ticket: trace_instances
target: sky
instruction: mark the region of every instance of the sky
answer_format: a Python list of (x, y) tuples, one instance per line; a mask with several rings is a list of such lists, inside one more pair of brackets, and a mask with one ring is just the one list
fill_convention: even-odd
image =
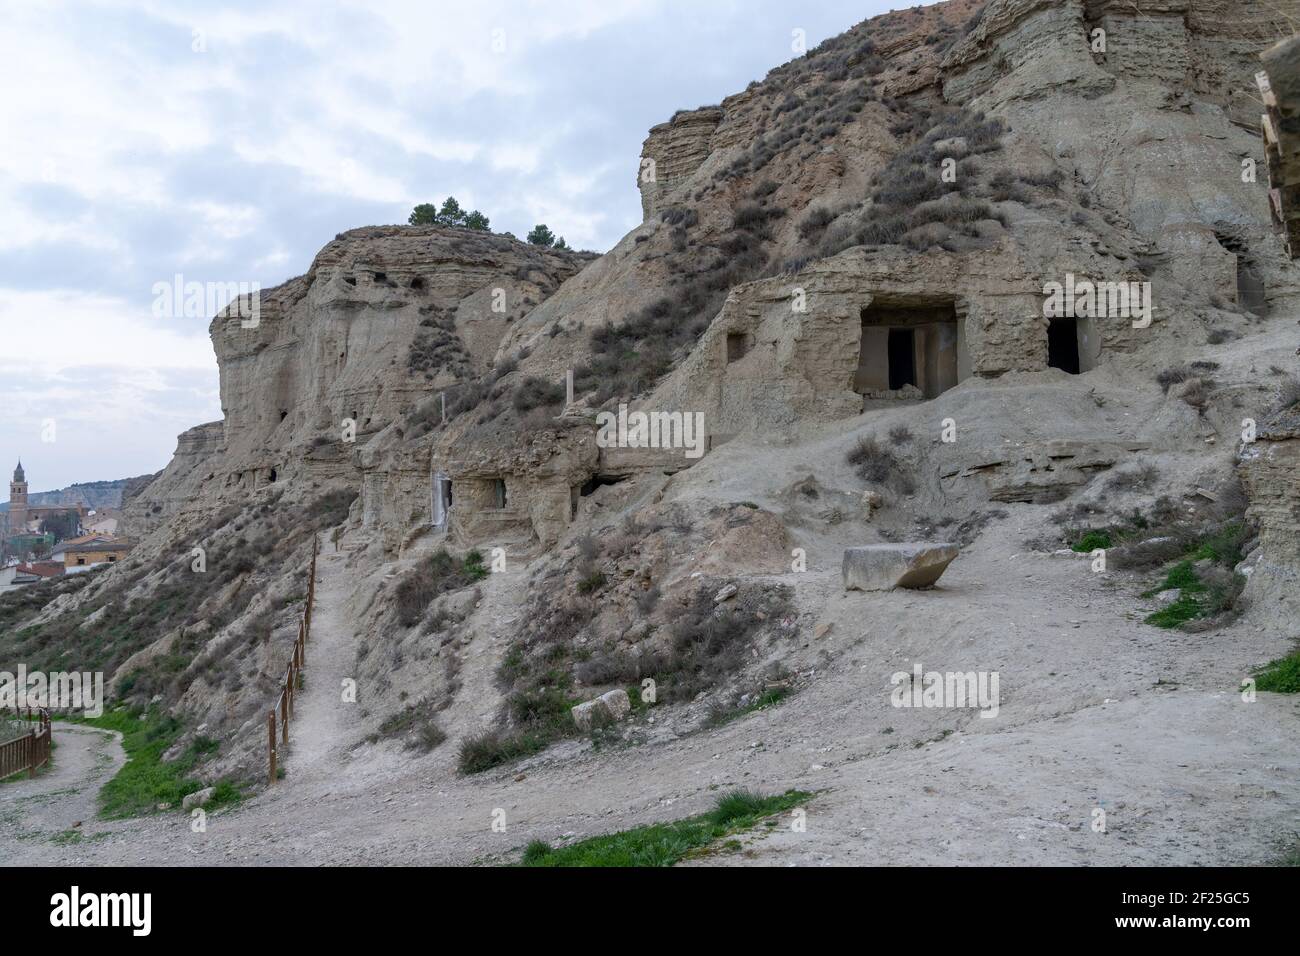
[(677, 110), (716, 103), (795, 55), (796, 30), (810, 47), (889, 7), (878, 0), (528, 0), (194, 3), (177, 0), (0, 0), (0, 382), (0, 470), (7, 476), (20, 455), (33, 491), (155, 472), (167, 464), (180, 431), (220, 417), (217, 366), (206, 332), (210, 315), (158, 314), (158, 283), (257, 283), (266, 288), (306, 271), (315, 253), (340, 230), (405, 221), (414, 204), (454, 197), (489, 216), (494, 230), (522, 235), (542, 221), (576, 248), (606, 251), (641, 220), (636, 168), (646, 132)]

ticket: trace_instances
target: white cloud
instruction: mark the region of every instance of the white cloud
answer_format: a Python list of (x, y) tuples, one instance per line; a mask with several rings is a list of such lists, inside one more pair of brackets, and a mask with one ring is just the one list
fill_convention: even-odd
[(0, 289), (0, 329), (4, 329), (5, 352), (11, 361), (20, 356), (24, 367), (49, 375), (79, 365), (115, 366), (126, 369), (186, 368), (200, 370), (216, 370), (215, 358), (207, 333), (207, 319), (154, 319), (149, 312), (150, 300), (134, 303), (64, 290), (46, 292)]

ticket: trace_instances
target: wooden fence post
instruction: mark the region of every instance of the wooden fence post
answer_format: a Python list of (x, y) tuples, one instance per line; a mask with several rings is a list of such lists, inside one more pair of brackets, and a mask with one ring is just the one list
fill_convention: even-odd
[(269, 783), (273, 786), (277, 779), (276, 727), (276, 718), (275, 711), (271, 710), (268, 714), (269, 769)]

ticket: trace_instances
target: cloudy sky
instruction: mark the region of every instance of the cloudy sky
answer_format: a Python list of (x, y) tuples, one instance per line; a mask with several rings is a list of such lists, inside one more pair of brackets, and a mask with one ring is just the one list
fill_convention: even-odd
[(804, 30), (809, 46), (889, 7), (878, 0), (522, 0), (194, 3), (177, 0), (0, 0), (0, 340), (0, 472), (21, 454), (34, 491), (158, 471), (168, 462), (180, 431), (220, 417), (216, 364), (206, 335), (208, 317), (156, 318), (152, 309), (155, 283), (172, 280), (274, 284), (306, 270), (315, 252), (339, 231), (363, 225), (404, 222), (413, 204), (452, 196), (490, 216), (493, 229), (521, 235), (543, 221), (575, 247), (605, 251), (640, 220), (635, 179), (640, 146), (648, 128), (680, 109), (715, 103), (792, 57), (792, 32)]

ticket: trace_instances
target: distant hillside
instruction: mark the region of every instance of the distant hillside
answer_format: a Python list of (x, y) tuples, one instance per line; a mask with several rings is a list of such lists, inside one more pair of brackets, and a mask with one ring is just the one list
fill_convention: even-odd
[[(90, 509), (95, 510), (102, 508), (117, 508), (121, 506), (123, 490), (128, 484), (140, 480), (135, 478), (101, 481), (78, 483), (59, 490), (29, 494), (29, 504), (36, 506), (47, 506), (83, 503)], [(7, 512), (10, 504), (6, 500), (0, 503), (0, 512)]]

